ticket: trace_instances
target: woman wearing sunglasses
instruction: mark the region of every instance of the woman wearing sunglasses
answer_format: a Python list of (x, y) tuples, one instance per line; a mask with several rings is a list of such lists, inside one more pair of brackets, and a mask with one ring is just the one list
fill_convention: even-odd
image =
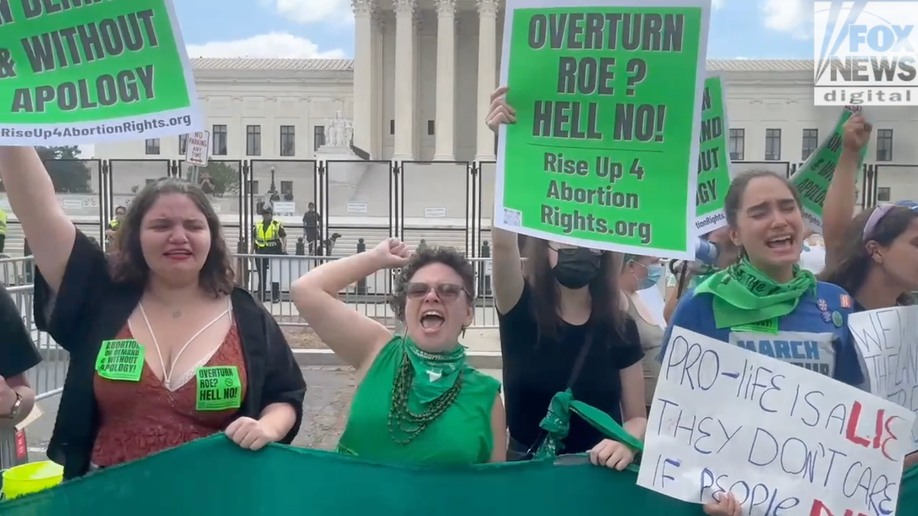
[[(292, 288), (293, 300), (299, 312), (326, 345), (356, 370), (359, 384), (353, 398), (348, 422), (338, 445), (339, 452), (383, 462), (461, 465), (505, 461), (506, 423), (499, 382), (469, 366), (459, 338), (472, 321), (474, 313), (474, 272), (470, 263), (453, 249), (428, 247), (411, 256), (406, 245), (393, 237), (382, 242), (373, 250), (324, 264), (297, 280)], [(337, 299), (337, 295), (359, 280), (388, 268), (400, 269), (391, 303), (393, 310), (406, 329), (403, 334), (395, 334), (377, 321), (365, 316)]]

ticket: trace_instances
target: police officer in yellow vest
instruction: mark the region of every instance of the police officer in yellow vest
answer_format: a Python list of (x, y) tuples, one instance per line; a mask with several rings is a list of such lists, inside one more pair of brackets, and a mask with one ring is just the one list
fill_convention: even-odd
[[(269, 204), (262, 209), (262, 221), (256, 223), (253, 229), (254, 254), (279, 255), (286, 254), (286, 232), (281, 222), (273, 219), (273, 207)], [(266, 293), (266, 283), (268, 279), (268, 270), (271, 259), (261, 259), (257, 258), (256, 263), (259, 279), (257, 297), (264, 302)], [(280, 301), (279, 282), (272, 282), (271, 288), (272, 302), (276, 303)]]
[(7, 215), (6, 211), (0, 208), (0, 253), (4, 252), (6, 233), (7, 235)]
[(118, 206), (115, 210), (116, 218), (112, 219), (107, 225), (105, 233), (106, 248), (111, 246), (117, 230), (126, 214), (126, 208), (123, 206)]

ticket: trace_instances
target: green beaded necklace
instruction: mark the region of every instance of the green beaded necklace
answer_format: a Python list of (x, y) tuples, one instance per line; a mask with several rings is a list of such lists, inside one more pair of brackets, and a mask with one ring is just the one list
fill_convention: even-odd
[[(404, 354), (402, 363), (394, 381), (392, 398), (388, 422), (390, 435), (393, 441), (398, 444), (406, 445), (413, 441), (450, 407), (457, 397), (462, 387), (464, 371), (460, 369), (454, 383), (438, 397), (425, 404), (425, 408), (419, 413), (414, 412), (409, 406), (409, 399), (412, 389), (412, 385), (416, 372), (409, 356), (407, 349)], [(425, 361), (434, 363), (440, 362), (455, 361), (454, 357), (428, 353), (415, 347), (412, 351)]]

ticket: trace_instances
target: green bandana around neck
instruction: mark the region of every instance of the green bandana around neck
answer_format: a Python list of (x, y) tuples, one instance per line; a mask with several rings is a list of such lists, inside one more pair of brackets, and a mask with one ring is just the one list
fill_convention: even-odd
[(455, 384), (462, 370), (466, 364), (466, 356), (465, 347), (459, 344), (452, 351), (440, 353), (433, 353), (422, 350), (407, 337), (404, 340), (407, 356), (414, 370), (414, 374), (409, 401), (410, 405), (424, 407), (441, 396)]
[(716, 327), (720, 329), (737, 327), (771, 320), (787, 315), (795, 310), (801, 297), (808, 291), (815, 288), (817, 281), (812, 273), (795, 265), (793, 270), (795, 279), (787, 283), (779, 283), (757, 269), (744, 257), (741, 262), (711, 276), (696, 288), (695, 293), (709, 293), (714, 296), (712, 307)]

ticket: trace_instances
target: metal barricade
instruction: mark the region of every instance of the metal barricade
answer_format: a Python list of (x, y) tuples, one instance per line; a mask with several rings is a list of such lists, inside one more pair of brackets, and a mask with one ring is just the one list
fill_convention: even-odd
[(46, 332), (40, 331), (35, 327), (33, 316), (33, 284), (9, 287), (6, 289), (14, 299), (26, 328), (30, 330), (32, 340), (43, 359), (40, 364), (26, 373), (26, 377), (37, 395), (39, 401), (59, 394), (62, 390), (69, 362), (69, 354), (60, 347)]
[[(290, 287), (294, 281), (314, 268), (328, 261), (341, 259), (337, 257), (291, 255), (249, 254), (236, 254), (233, 260), (237, 284), (251, 292), (256, 298), (261, 300), (280, 326), (308, 326), (299, 315), (290, 296)], [(396, 319), (390, 304), (390, 296), (398, 270), (383, 270), (353, 284), (338, 294), (338, 299), (359, 312), (391, 328), (396, 328)], [(475, 272), (476, 297), (475, 318), (471, 328), (484, 329), (497, 329), (497, 315), (491, 290), (491, 258), (471, 258)], [(265, 282), (262, 290), (261, 282), (263, 277)], [(266, 267), (263, 273), (259, 267)]]
[(4, 258), (0, 258), (0, 283), (7, 287), (27, 285), (32, 283), (34, 271), (34, 260), (32, 256), (11, 258), (9, 257)]
[[(40, 401), (57, 395), (62, 392), (70, 357), (47, 333), (36, 330), (33, 318), (33, 284), (6, 287), (19, 310), (24, 324), (30, 331), (32, 339), (43, 359), (41, 363), (25, 373), (27, 380), (36, 393), (36, 400)], [(18, 431), (14, 427), (0, 428), (0, 469), (5, 469), (28, 461), (28, 450), (24, 431)], [(0, 274), (3, 274), (3, 282), (9, 282), (10, 276), (8, 272), (11, 269), (19, 273), (21, 263), (30, 268), (31, 261), (17, 259), (15, 260), (0, 260)]]

